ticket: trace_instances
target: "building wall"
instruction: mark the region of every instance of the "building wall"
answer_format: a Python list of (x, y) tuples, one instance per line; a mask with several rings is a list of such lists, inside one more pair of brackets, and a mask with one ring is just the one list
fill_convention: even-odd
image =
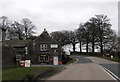
[(4, 46), (3, 44), (2, 49), (2, 68), (16, 67), (16, 55), (17, 53), (12, 47), (8, 46)]
[[(61, 45), (56, 41), (48, 35), (43, 33), (44, 34), (42, 34), (36, 39), (30, 42), (28, 46), (28, 53), (30, 54), (29, 57), (32, 61), (34, 64), (34, 62), (38, 62), (38, 59), (40, 55), (49, 55), (49, 63), (52, 63), (50, 62), (50, 58), (52, 58), (54, 56), (59, 56), (60, 58), (61, 54)], [(47, 51), (41, 51), (40, 48), (40, 44), (47, 44)], [(51, 44), (58, 44), (58, 48), (51, 48)]]

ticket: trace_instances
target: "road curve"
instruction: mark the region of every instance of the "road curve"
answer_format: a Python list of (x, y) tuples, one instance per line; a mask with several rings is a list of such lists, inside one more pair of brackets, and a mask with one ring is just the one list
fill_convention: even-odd
[(92, 61), (91, 59), (84, 57), (79, 57), (78, 55), (77, 59), (78, 57), (78, 61), (76, 63), (66, 66), (66, 69), (64, 70), (60, 73), (53, 76), (47, 79), (50, 80), (114, 80), (110, 75), (103, 70), (100, 66), (93, 62)]

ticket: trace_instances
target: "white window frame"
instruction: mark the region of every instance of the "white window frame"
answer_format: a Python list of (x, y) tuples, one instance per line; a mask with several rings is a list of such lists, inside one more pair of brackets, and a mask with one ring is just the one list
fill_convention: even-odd
[(47, 51), (47, 44), (40, 44), (40, 51)]

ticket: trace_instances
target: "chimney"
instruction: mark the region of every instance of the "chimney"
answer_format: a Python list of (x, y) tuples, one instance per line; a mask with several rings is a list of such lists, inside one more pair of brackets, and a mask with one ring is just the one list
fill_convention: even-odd
[(42, 32), (46, 33), (47, 32), (45, 28), (44, 27), (44, 31)]

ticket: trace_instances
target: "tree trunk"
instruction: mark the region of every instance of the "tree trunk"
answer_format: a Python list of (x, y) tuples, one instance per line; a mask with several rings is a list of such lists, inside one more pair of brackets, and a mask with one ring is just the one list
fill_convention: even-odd
[(88, 53), (88, 42), (87, 40), (86, 47), (86, 53)]
[(103, 52), (103, 44), (102, 43), (103, 41), (101, 36), (100, 40), (101, 38), (100, 43), (100, 48), (102, 54)]
[(82, 52), (81, 40), (80, 43), (80, 52)]
[(27, 32), (27, 26), (25, 29), (25, 39), (29, 38), (28, 37)]
[(94, 54), (94, 45), (95, 47), (94, 40), (94, 36), (92, 39), (92, 51)]
[(73, 42), (72, 46), (73, 44), (73, 52), (75, 52), (75, 44)]

